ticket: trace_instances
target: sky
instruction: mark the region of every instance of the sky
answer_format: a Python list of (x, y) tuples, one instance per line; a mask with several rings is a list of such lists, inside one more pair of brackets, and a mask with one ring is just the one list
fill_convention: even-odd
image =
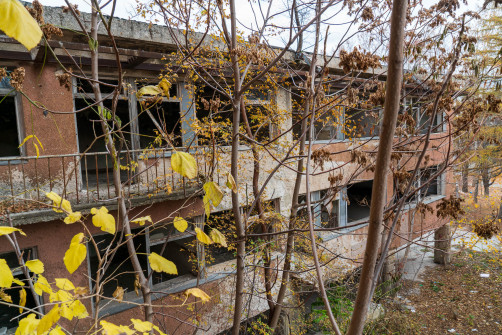
[[(343, 12), (337, 12), (341, 8), (338, 6), (327, 11), (325, 17), (329, 17), (336, 14), (336, 18), (330, 28), (330, 33), (327, 45), (327, 49), (328, 53), (336, 49), (338, 43), (343, 36), (349, 26), (350, 17)], [(255, 21), (252, 9), (259, 10), (259, 3), (263, 11), (267, 10), (268, 1), (258, 0), (236, 0), (237, 6), (237, 15), (240, 26), (243, 31), (250, 27), (254, 29), (257, 25)], [(115, 15), (120, 18), (144, 21), (140, 17), (136, 15), (136, 9), (137, 1), (143, 2), (146, 0), (117, 0), (117, 6)], [(273, 0), (272, 13), (281, 11), (288, 6), (288, 2), (292, 2), (292, 0)], [(90, 0), (70, 0), (71, 3), (78, 4), (79, 11), (90, 12)], [(280, 47), (284, 46), (285, 35), (269, 36), (269, 43), (274, 46)], [(482, 4), (485, 0), (468, 0), (467, 6), (462, 4), (461, 10), (474, 10)], [(39, 0), (43, 5), (52, 6), (66, 6), (65, 0)], [(289, 25), (289, 16), (283, 15), (275, 19), (274, 23), (280, 25)], [(304, 49), (311, 49), (313, 43), (307, 32), (305, 38)], [(359, 39), (345, 44), (345, 49), (351, 49), (356, 44), (361, 43)], [(424, 6), (429, 6), (437, 2), (437, 0), (423, 0)], [(109, 13), (110, 7), (103, 12)], [(352, 27), (348, 30), (353, 32), (355, 28)], [(33, 0), (27, 0), (29, 3)]]

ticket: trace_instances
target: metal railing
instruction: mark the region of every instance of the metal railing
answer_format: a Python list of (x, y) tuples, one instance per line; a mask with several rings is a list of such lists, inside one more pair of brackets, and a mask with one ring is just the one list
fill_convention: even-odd
[[(0, 215), (7, 210), (11, 212), (23, 212), (47, 207), (49, 202), (44, 193), (53, 191), (69, 201), (74, 205), (82, 205), (111, 200), (116, 197), (113, 179), (113, 163), (110, 155), (106, 151), (81, 154), (70, 154), (0, 158)], [(163, 149), (129, 151), (120, 155), (120, 177), (123, 187), (124, 195), (129, 198), (162, 196), (181, 191), (185, 192), (189, 189), (198, 185), (198, 180), (189, 180), (172, 171), (170, 161), (172, 150)], [(199, 169), (205, 169), (202, 153), (192, 153), (196, 159)]]

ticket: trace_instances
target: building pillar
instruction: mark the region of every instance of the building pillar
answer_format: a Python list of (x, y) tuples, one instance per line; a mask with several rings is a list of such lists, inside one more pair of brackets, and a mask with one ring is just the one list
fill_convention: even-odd
[(436, 230), (434, 236), (435, 241), (434, 244), (435, 249), (434, 252), (434, 262), (438, 264), (446, 265), (450, 263), (451, 253), (451, 228), (449, 224), (445, 224)]

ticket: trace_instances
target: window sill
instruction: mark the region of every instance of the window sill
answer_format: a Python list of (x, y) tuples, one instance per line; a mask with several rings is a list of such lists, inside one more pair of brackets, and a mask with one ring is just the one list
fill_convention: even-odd
[[(430, 196), (423, 199), (422, 203), (425, 204), (429, 204), (442, 199), (446, 197), (445, 195), (433, 195), (435, 196)], [(410, 210), (415, 208), (416, 207), (416, 203), (408, 203), (403, 206), (403, 210)]]
[[(178, 293), (197, 286), (197, 278), (192, 275), (184, 275), (162, 283), (157, 284), (152, 287), (152, 291), (157, 293), (152, 293), (152, 300), (154, 301), (162, 298), (168, 295)], [(141, 294), (138, 297), (135, 292), (127, 292), (124, 296), (123, 302), (119, 302), (115, 300), (106, 300), (100, 305), (101, 307), (99, 314), (99, 318), (110, 316), (139, 306), (137, 305), (143, 303), (143, 298)], [(229, 275), (227, 274), (216, 273), (214, 274), (210, 274), (205, 278), (199, 279), (199, 286), (205, 284), (221, 279)]]
[(10, 156), (8, 157), (1, 157), (0, 160), (0, 166), (6, 166), (10, 164), (10, 165), (14, 165), (27, 164), (28, 162), (28, 160), (24, 159), (20, 156)]

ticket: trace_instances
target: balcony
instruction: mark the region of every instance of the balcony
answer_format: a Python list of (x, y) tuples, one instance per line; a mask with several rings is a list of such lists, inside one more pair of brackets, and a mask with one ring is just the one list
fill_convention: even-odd
[[(116, 195), (113, 183), (113, 163), (108, 152), (97, 152), (95, 153), (34, 156), (0, 158), (0, 217), (10, 212), (13, 218), (23, 218), (23, 223), (31, 223), (44, 220), (40, 218), (41, 213), (54, 213), (48, 206), (49, 202), (44, 193), (53, 191), (69, 201), (75, 210), (84, 210), (94, 207), (104, 205), (110, 209), (114, 209)], [(164, 149), (128, 151), (127, 155), (121, 153), (121, 180), (125, 197), (135, 206), (171, 199), (179, 199), (184, 198), (193, 193), (201, 185), (197, 179), (189, 180), (172, 171), (170, 161), (172, 150)], [(203, 151), (192, 153), (196, 159), (201, 174), (207, 175)]]

